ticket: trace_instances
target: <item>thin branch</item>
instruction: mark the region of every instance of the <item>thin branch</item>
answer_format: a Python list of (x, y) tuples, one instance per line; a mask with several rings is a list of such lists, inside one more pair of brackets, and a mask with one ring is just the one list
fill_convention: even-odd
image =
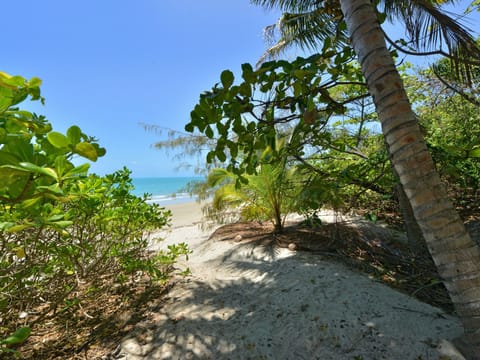
[(449, 89), (453, 91), (458, 94), (467, 101), (477, 106), (480, 106), (480, 101), (475, 98), (472, 96), (466, 93), (462, 90), (455, 87), (450, 84), (434, 69), (433, 70), (433, 71), (436, 76), (441, 83)]

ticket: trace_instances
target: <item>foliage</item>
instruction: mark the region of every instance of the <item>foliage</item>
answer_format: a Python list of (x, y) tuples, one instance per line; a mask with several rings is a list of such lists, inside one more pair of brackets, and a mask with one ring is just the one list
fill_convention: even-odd
[[(460, 95), (460, 97), (478, 107), (480, 103), (479, 97), (480, 93), (480, 68), (477, 63), (475, 67), (472, 64), (470, 71), (466, 73), (458, 73), (446, 59), (441, 59), (432, 65), (431, 69), (423, 71), (423, 79), (427, 83), (434, 86), (434, 89), (442, 89), (443, 94)], [(480, 44), (480, 39), (476, 42)]]
[[(209, 174), (207, 180), (208, 187), (215, 188), (211, 206), (207, 208), (207, 213), (210, 217), (223, 222), (229, 219), (232, 212), (239, 213), (241, 220), (271, 221), (277, 232), (282, 232), (286, 217), (290, 214), (296, 212), (303, 212), (307, 213), (318, 209), (323, 205), (319, 195), (325, 192), (316, 191), (314, 196), (308, 191), (313, 189), (313, 184), (306, 185), (312, 176), (302, 172), (300, 167), (289, 164), (288, 157), (284, 155), (279, 162), (265, 163), (258, 166), (255, 173), (246, 175), (246, 183), (236, 183), (236, 175), (222, 168), (213, 169)], [(281, 151), (285, 146), (285, 138), (277, 140), (275, 148)], [(268, 157), (271, 151), (268, 149), (262, 153), (262, 158)]]
[[(296, 169), (296, 175), (303, 178), (297, 182), (303, 187), (302, 211), (307, 212), (328, 204), (335, 208), (355, 206), (372, 197), (391, 198), (395, 184), (381, 136), (374, 130), (377, 119), (361, 81), (356, 64), (348, 63), (339, 68), (337, 64), (349, 58), (331, 54), (331, 58), (316, 54), (308, 59), (298, 58), (294, 62), (274, 61), (266, 63), (255, 71), (249, 64), (242, 65), (242, 82), (235, 86), (232, 73), (224, 71), (221, 76), (221, 82), (200, 96), (200, 100), (191, 114), (191, 122), (185, 126), (188, 132), (198, 130), (216, 142), (207, 155), (207, 162), (224, 161), (228, 163), (226, 171), (237, 178), (237, 186), (251, 182), (251, 174), (256, 174), (266, 164), (278, 166), (287, 161), (290, 167)], [(282, 148), (275, 145), (280, 136), (285, 140)]]
[(29, 96), (34, 100), (40, 100), (40, 80), (35, 78), (28, 81), (20, 77), (0, 73), (0, 298), (1, 337), (14, 333), (0, 342), (0, 351), (12, 351), (10, 347), (26, 339), (31, 326), (49, 316), (73, 306), (81, 306), (82, 299), (92, 295), (77, 293), (80, 284), (90, 283), (93, 288), (101, 286), (103, 278), (110, 274), (115, 274), (117, 283), (122, 284), (131, 277), (145, 274), (153, 281), (167, 281), (177, 257), (189, 254), (185, 244), (170, 247), (168, 251), (151, 256), (147, 254), (148, 232), (166, 226), (171, 213), (131, 194), (132, 186), (129, 170), (124, 169), (103, 177), (87, 174), (89, 164), (74, 165), (72, 156), (80, 156), (94, 162), (106, 152), (98, 145), (95, 139), (86, 135), (76, 126), (69, 127), (65, 135), (54, 131), (46, 118), (15, 107)]
[[(457, 0), (438, 0), (434, 1), (379, 1), (371, 2), (376, 8), (378, 22), (382, 23), (387, 20), (393, 23), (402, 23), (407, 39), (401, 39), (394, 42), (385, 34), (386, 38), (395, 49), (406, 54), (419, 56), (438, 55), (447, 58), (458, 78), (464, 77), (468, 78), (480, 54), (480, 49), (470, 34), (461, 23), (461, 15), (454, 19), (446, 11), (442, 11), (441, 7), (448, 4), (455, 5)], [(337, 1), (259, 0), (250, 0), (253, 4), (262, 6), (268, 9), (277, 8), (283, 12), (276, 24), (265, 27), (267, 38), (272, 44), (261, 59), (278, 56), (281, 52), (294, 46), (299, 47), (303, 50), (311, 50), (324, 53), (323, 43), (331, 43), (335, 52), (345, 51), (350, 45), (344, 17), (341, 8), (341, 3)], [(466, 11), (478, 10), (478, 1), (474, 0)]]
[(479, 11), (480, 11), (480, 0), (472, 0), (469, 6), (466, 11), (468, 13), (474, 11), (474, 10)]
[[(459, 84), (455, 82), (445, 84), (445, 79), (452, 75), (451, 73), (443, 73), (444, 79), (438, 79), (438, 72), (427, 69), (417, 69), (405, 77), (406, 87), (419, 118), (427, 144), (435, 162), (437, 170), (441, 176), (458, 211), (464, 221), (480, 216), (478, 209), (480, 178), (480, 153), (479, 149), (480, 141), (480, 134), (478, 108), (478, 96), (474, 87), (468, 87), (459, 88)], [(443, 60), (433, 66), (438, 69), (448, 70), (447, 65)], [(473, 84), (479, 82), (472, 78)]]
[(464, 188), (480, 189), (480, 183), (480, 121), (478, 111), (478, 106), (462, 95), (444, 85), (431, 70), (417, 70), (416, 73), (406, 78), (410, 88), (415, 88), (417, 95), (414, 99), (414, 105), (424, 132), (427, 144), (434, 159), (439, 173), (452, 185)]
[(354, 64), (346, 63), (340, 68), (336, 66), (328, 67), (327, 63), (340, 63), (350, 57), (351, 53), (336, 54), (331, 52), (325, 55), (315, 55), (307, 59), (299, 58), (292, 62), (276, 61), (265, 63), (255, 71), (250, 64), (242, 64), (242, 82), (238, 85), (234, 85), (234, 74), (228, 70), (221, 73), (221, 85), (217, 84), (209, 91), (202, 94), (198, 103), (191, 113), (191, 120), (185, 127), (188, 132), (199, 131), (209, 138), (216, 138), (216, 147), (207, 153), (208, 164), (216, 159), (222, 162), (229, 160), (227, 170), (239, 176), (240, 181), (245, 181), (241, 175), (245, 173), (253, 173), (260, 162), (261, 151), (269, 147), (272, 151), (269, 159), (274, 162), (279, 154), (275, 147), (277, 133), (288, 127), (288, 133), (293, 134), (287, 145), (286, 153), (294, 157), (303, 157), (308, 150), (305, 145), (320, 147), (329, 145), (331, 138), (324, 130), (333, 115), (346, 113), (346, 106), (352, 99), (333, 99), (331, 90), (340, 82), (357, 83), (362, 78)]

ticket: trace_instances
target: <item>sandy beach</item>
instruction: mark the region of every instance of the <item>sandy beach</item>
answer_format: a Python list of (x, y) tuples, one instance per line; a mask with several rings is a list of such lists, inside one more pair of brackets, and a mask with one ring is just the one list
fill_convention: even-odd
[(172, 228), (177, 228), (185, 226), (197, 225), (202, 219), (201, 203), (192, 202), (188, 202), (186, 203), (182, 203), (167, 205), (164, 207), (172, 212)]
[(138, 324), (135, 330), (122, 342), (118, 358), (127, 359), (361, 359), (462, 359), (448, 341), (460, 335), (462, 331), (460, 322), (440, 309), (419, 301), (384, 285), (364, 274), (353, 271), (342, 264), (320, 255), (280, 248), (273, 251), (252, 243), (208, 240), (213, 230), (205, 231), (199, 226), (201, 211), (199, 204), (188, 203), (165, 206), (173, 213), (172, 227), (157, 234), (166, 240), (151, 246), (162, 249), (172, 243), (186, 242), (193, 252), (188, 262), (180, 262), (179, 267), (189, 267), (192, 273), (188, 278), (180, 279), (147, 320)]

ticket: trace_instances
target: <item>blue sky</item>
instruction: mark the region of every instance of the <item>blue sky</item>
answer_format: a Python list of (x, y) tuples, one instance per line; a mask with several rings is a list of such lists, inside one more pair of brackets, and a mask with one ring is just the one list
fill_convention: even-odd
[(163, 138), (158, 134), (145, 131), (138, 123), (146, 123), (182, 131), (200, 94), (218, 82), (221, 71), (227, 69), (238, 71), (243, 62), (256, 63), (266, 46), (261, 33), (265, 26), (275, 22), (279, 14), (251, 5), (248, 0), (91, 0), (75, 1), (53, 0), (19, 0), (2, 3), (2, 21), (3, 39), (1, 49), (0, 70), (29, 78), (35, 75), (43, 80), (42, 93), (46, 100), (46, 106), (28, 106), (36, 112), (45, 115), (57, 131), (64, 131), (73, 124), (80, 126), (85, 133), (97, 137), (107, 150), (107, 155), (92, 165), (92, 171), (101, 174), (109, 173), (126, 166), (132, 170), (134, 177), (163, 176), (189, 176), (191, 171), (177, 171), (175, 162), (164, 153), (155, 149), (150, 145)]

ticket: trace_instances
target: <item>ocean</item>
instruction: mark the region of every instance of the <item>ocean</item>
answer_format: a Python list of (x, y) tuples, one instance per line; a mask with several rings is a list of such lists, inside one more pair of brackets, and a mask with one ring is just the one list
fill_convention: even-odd
[(133, 184), (135, 188), (133, 192), (134, 195), (141, 196), (146, 193), (149, 194), (149, 198), (148, 202), (152, 203), (156, 203), (160, 205), (166, 205), (180, 203), (191, 202), (195, 201), (195, 197), (191, 197), (188, 193), (184, 192), (184, 188), (190, 181), (201, 180), (204, 178), (198, 177), (150, 177), (148, 178), (132, 178)]

